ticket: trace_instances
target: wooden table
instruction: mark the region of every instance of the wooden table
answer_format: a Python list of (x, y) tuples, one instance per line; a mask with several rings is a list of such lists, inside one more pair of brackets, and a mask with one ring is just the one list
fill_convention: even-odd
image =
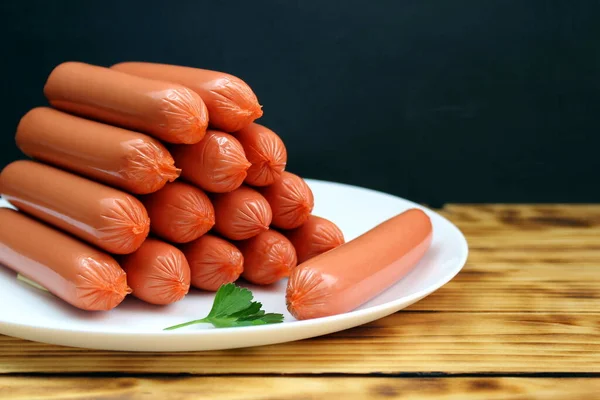
[(438, 399), (600, 399), (600, 205), (582, 205), (572, 206), (448, 205), (441, 212), (458, 225), (468, 238), (471, 252), (468, 263), (461, 274), (439, 291), (404, 311), (367, 325), (323, 337), (291, 343), (239, 350), (172, 354), (125, 353), (83, 350), (36, 343), (0, 336), (0, 399), (193, 399), (205, 397), (228, 399), (293, 399), (298, 400), (324, 398), (355, 399), (375, 398)]

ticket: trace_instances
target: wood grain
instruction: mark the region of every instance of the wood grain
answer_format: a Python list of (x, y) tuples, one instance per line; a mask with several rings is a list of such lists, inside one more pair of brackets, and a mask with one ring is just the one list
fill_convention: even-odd
[(381, 399), (444, 400), (467, 400), (471, 399), (502, 400), (533, 399), (556, 400), (591, 399), (600, 394), (600, 379), (581, 379), (491, 378), (375, 378), (341, 377), (319, 378), (261, 377), (257, 378), (239, 377), (174, 378), (150, 379), (125, 378), (40, 378), (6, 377), (0, 379), (0, 399), (23, 400), (75, 399), (132, 400), (160, 399), (165, 400), (180, 400), (205, 398), (231, 400), (245, 399), (250, 400), (298, 400), (328, 398), (342, 398), (346, 400)]
[(396, 314), (370, 324), (323, 337), (277, 345), (225, 351), (176, 353), (126, 353), (84, 350), (30, 342), (4, 337), (0, 338), (0, 373), (15, 372), (99, 372), (114, 371), (130, 373), (192, 373), (196, 374), (253, 373), (275, 374), (284, 373), (368, 373), (439, 372), (462, 373), (487, 372), (600, 372), (600, 314), (516, 313), (434, 313), (406, 312)]
[(517, 232), (556, 231), (568, 231), (584, 233), (584, 229), (598, 232), (600, 228), (600, 205), (596, 204), (581, 205), (569, 204), (550, 204), (546, 205), (532, 204), (449, 204), (439, 211), (463, 229), (483, 232), (491, 230), (500, 230)]
[(487, 373), (591, 372), (600, 374), (600, 205), (449, 205), (440, 212), (459, 226), (469, 240), (470, 254), (467, 266), (454, 280), (434, 294), (404, 311), (367, 325), (320, 338), (266, 347), (215, 352), (164, 354), (90, 351), (29, 342), (0, 336), (0, 373), (61, 372), (80, 373), (94, 372), (223, 374), (338, 373), (361, 374), (376, 372), (395, 374), (406, 372)]
[(470, 249), (469, 260), (462, 272), (452, 281), (437, 292), (409, 308), (411, 310), (436, 311), (501, 312), (600, 312), (600, 205), (448, 205), (441, 212), (461, 229), (467, 237)]
[(421, 301), (411, 306), (406, 310), (435, 311), (495, 312), (576, 312), (580, 313), (600, 311), (600, 269), (587, 266), (565, 266), (556, 264), (542, 265), (488, 264), (475, 262), (471, 258), (459, 275), (441, 289)]
[(600, 259), (600, 206), (524, 206), (478, 205), (467, 206), (449, 205), (440, 212), (457, 225), (467, 237), (470, 249), (469, 261), (473, 265), (493, 265), (521, 267), (528, 266), (588, 266), (597, 269)]

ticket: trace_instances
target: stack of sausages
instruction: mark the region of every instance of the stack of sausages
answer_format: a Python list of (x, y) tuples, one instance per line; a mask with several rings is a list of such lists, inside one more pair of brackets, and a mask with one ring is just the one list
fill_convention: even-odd
[(20, 120), (15, 140), (22, 152), (33, 159), (12, 162), (0, 173), (0, 194), (19, 210), (0, 209), (0, 262), (74, 306), (86, 310), (109, 310), (119, 305), (128, 293), (146, 302), (163, 305), (183, 299), (191, 287), (215, 292), (221, 285), (243, 278), (253, 284), (268, 285), (288, 276), (296, 265), (344, 243), (342, 232), (329, 220), (312, 215), (314, 201), (312, 192), (302, 178), (286, 171), (287, 151), (278, 134), (254, 122), (263, 112), (252, 89), (239, 78), (224, 73), (171, 65), (127, 62), (107, 68), (69, 61), (54, 68), (43, 90), (51, 106), (32, 109)]

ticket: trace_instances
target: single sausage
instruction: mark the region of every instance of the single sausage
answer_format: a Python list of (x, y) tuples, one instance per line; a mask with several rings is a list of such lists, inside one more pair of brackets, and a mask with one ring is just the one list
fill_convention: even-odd
[(8, 208), (0, 208), (0, 263), (40, 285), (69, 304), (84, 310), (109, 310), (121, 303), (130, 290), (127, 285), (126, 274), (112, 257), (62, 232)]
[(238, 188), (243, 182), (247, 175), (247, 171), (251, 164), (246, 159), (242, 145), (232, 135), (222, 132), (209, 130), (203, 140), (193, 145), (182, 145), (172, 146), (171, 151), (177, 166), (182, 169), (181, 176), (206, 191), (217, 193), (229, 192)]
[(180, 170), (175, 167), (173, 158), (166, 148), (157, 140), (143, 134), (80, 118), (46, 107), (39, 107), (28, 112), (21, 120), (17, 129), (16, 139), (17, 145), (26, 155), (135, 194), (145, 194), (157, 191), (168, 181), (173, 181), (179, 176)]
[(214, 230), (229, 239), (236, 240), (241, 240), (248, 239), (268, 229), (272, 219), (272, 214), (270, 206), (264, 197), (256, 191), (246, 186), (243, 186), (232, 192), (221, 194), (214, 194), (212, 197), (213, 204), (215, 211), (215, 223)]
[(286, 294), (287, 308), (294, 317), (301, 320), (328, 316), (349, 312), (373, 298), (398, 281), (408, 273), (426, 253), (432, 240), (432, 226), (429, 217), (420, 209), (411, 209), (384, 222), (364, 234), (345, 244), (302, 263), (291, 272)]
[(162, 238), (169, 241), (179, 243), (189, 242), (198, 238), (210, 230), (215, 223), (215, 215), (213, 206), (207, 195), (201, 190), (189, 184), (181, 182), (174, 182), (168, 184), (159, 191), (141, 198), (151, 220), (150, 228), (153, 233)]
[(333, 222), (321, 217), (310, 215), (304, 224), (299, 227), (292, 230), (281, 231), (291, 242), (296, 250), (298, 263), (302, 263), (318, 255), (326, 252), (344, 244), (345, 240), (342, 232)]
[(159, 305), (166, 305), (180, 300), (188, 293), (190, 285), (190, 270), (187, 260), (181, 251), (172, 245), (149, 237), (136, 252), (122, 257), (121, 264), (127, 275), (127, 281), (132, 290), (132, 295), (148, 303)]
[(20, 160), (7, 165), (0, 174), (0, 194), (20, 210), (74, 235), (111, 253), (120, 254), (130, 253), (137, 250), (148, 234), (150, 221), (144, 207), (135, 197), (120, 191), (58, 169), (32, 161)]
[(238, 246), (244, 257), (244, 265), (242, 277), (248, 281), (255, 284), (264, 285), (275, 283), (281, 279), (289, 276), (290, 272), (297, 265), (297, 259), (295, 250), (291, 242), (284, 236), (278, 232), (273, 230), (269, 230), (260, 233), (252, 238), (238, 243)]
[(191, 144), (200, 141), (204, 135), (208, 124), (208, 114), (205, 104), (195, 92), (181, 85), (139, 77), (102, 67), (76, 62), (66, 62), (57, 66), (50, 74), (44, 88), (44, 94), (51, 104), (56, 108), (97, 120), (143, 132), (169, 143), (180, 143)]
[(208, 109), (211, 126), (227, 132), (236, 132), (262, 116), (263, 112), (253, 91), (245, 82), (234, 76), (220, 72), (181, 66), (138, 62), (126, 62), (114, 65), (110, 68), (143, 77), (173, 82), (189, 87), (201, 96)]
[(269, 129), (256, 123), (253, 123), (234, 134), (242, 145), (247, 159), (252, 164), (248, 170), (245, 183), (254, 186), (266, 186), (271, 184), (280, 177), (285, 168), (287, 161), (287, 153), (285, 145), (278, 135)]
[(283, 229), (292, 229), (301, 226), (308, 218), (314, 207), (314, 199), (312, 191), (303, 179), (296, 175), (286, 171), (284, 171), (279, 178), (272, 185), (259, 189), (262, 195), (266, 198), (270, 205), (273, 213), (273, 219), (272, 223), (275, 227)]
[(211, 234), (207, 234), (195, 240), (182, 246), (182, 250), (189, 264), (191, 272), (191, 284), (196, 288), (209, 291), (217, 291), (221, 285), (234, 282), (238, 279), (243, 270), (243, 255), (232, 243)]

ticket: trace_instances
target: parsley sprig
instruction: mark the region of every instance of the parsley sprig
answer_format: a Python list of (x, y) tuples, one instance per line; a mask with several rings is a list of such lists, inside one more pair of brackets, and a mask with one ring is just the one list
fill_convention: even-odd
[(254, 301), (252, 292), (248, 289), (239, 287), (232, 283), (220, 286), (216, 294), (212, 308), (208, 315), (204, 318), (183, 323), (165, 328), (164, 330), (172, 330), (195, 324), (204, 323), (209, 323), (218, 328), (249, 326), (261, 325), (279, 323), (283, 322), (283, 314), (273, 313), (266, 313), (262, 308), (262, 303)]

